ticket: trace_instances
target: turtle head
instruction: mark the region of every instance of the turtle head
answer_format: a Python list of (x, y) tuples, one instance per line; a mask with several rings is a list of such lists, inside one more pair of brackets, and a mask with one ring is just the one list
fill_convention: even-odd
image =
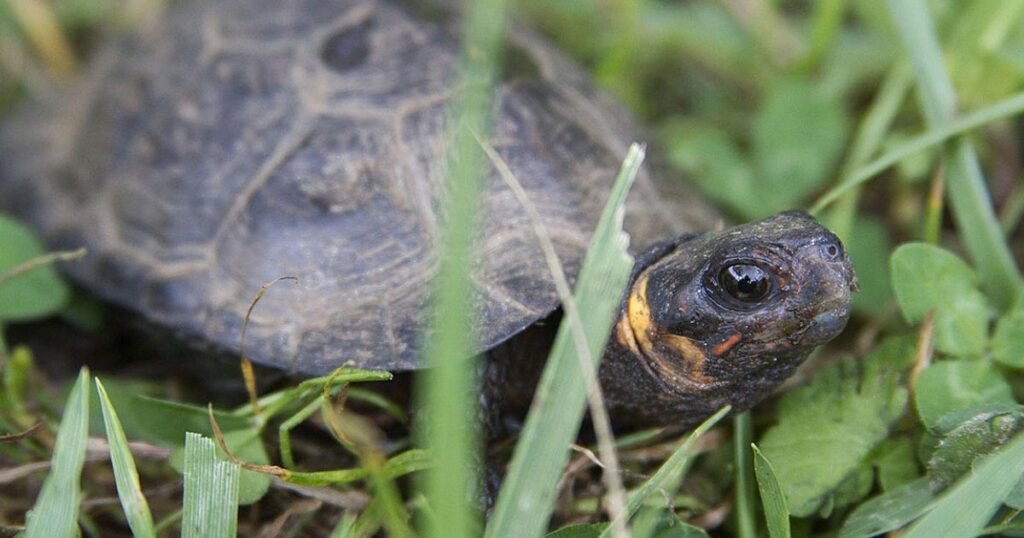
[(637, 271), (625, 302), (619, 333), (628, 328), (633, 355), (638, 355), (669, 390), (687, 395), (717, 387), (731, 386), (730, 391), (749, 391), (755, 388), (744, 386), (752, 379), (760, 385), (777, 385), (817, 346), (839, 335), (849, 318), (851, 295), (858, 287), (853, 268), (838, 238), (803, 211), (790, 211), (749, 224), (687, 238)]

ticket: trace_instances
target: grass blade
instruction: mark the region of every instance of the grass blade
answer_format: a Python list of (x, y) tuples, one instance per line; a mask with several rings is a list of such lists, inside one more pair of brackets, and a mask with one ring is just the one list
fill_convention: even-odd
[[(648, 498), (657, 492), (673, 490), (677, 488), (682, 478), (683, 471), (689, 464), (694, 456), (693, 448), (699, 438), (712, 428), (729, 413), (732, 407), (726, 406), (707, 419), (693, 431), (684, 443), (677, 449), (673, 453), (651, 477), (629, 496), (624, 517), (631, 517), (638, 512)], [(602, 538), (608, 536), (609, 530), (606, 529), (601, 535)]]
[[(527, 193), (504, 161), (493, 148), (486, 144), (481, 144), (501, 176), (526, 211), (544, 255), (563, 309), (566, 323), (570, 325), (586, 390), (587, 402), (603, 468), (602, 477), (607, 489), (607, 509), (610, 519), (617, 520), (625, 505), (625, 493), (614, 442), (614, 436), (596, 370), (593, 366), (585, 329), (579, 313), (578, 306), (572, 296), (572, 290), (552, 240), (545, 227), (537, 209), (531, 202)], [(612, 530), (618, 535), (624, 534), (628, 531), (624, 526)]]
[(211, 439), (189, 431), (186, 435), (184, 463), (184, 486), (183, 515), (181, 527), (183, 537), (235, 537), (237, 532), (238, 495), (240, 467), (234, 463), (220, 459), (216, 454), (214, 443)]
[(756, 445), (750, 444), (754, 457), (754, 467), (770, 538), (788, 538), (791, 534), (790, 528), (789, 511), (784, 493), (780, 484), (768, 459), (764, 457)]
[(356, 536), (355, 529), (357, 521), (357, 516), (351, 512), (345, 512), (340, 520), (331, 533), (330, 538), (352, 538)]
[[(371, 471), (364, 466), (354, 468), (308, 472), (290, 472), (283, 479), (291, 483), (310, 486), (319, 486), (345, 484), (370, 477)], [(385, 479), (393, 479), (414, 472), (431, 468), (434, 461), (430, 454), (421, 449), (410, 449), (392, 457), (382, 464), (380, 472)]]
[[(948, 197), (956, 223), (963, 236), (963, 242), (976, 266), (984, 289), (994, 304), (1004, 309), (1009, 307), (1021, 291), (1021, 277), (995, 217), (976, 153), (968, 140), (960, 139), (953, 142), (947, 151), (944, 160), (948, 189)], [(956, 97), (952, 83), (943, 65), (942, 55), (927, 2), (923, 0), (888, 0), (890, 13), (914, 68), (922, 111), (929, 128), (937, 129), (951, 121), (955, 113)]]
[[(832, 190), (836, 190), (850, 177), (851, 173), (862, 167), (882, 146), (911, 86), (911, 78), (909, 62), (901, 61), (890, 67), (871, 103), (858, 123), (852, 142), (841, 167), (836, 185)], [(824, 223), (844, 241), (852, 239), (856, 211), (860, 194), (856, 185), (852, 185), (842, 193), (837, 193), (836, 203), (831, 212), (825, 215), (820, 215)], [(819, 203), (815, 205), (820, 211), (825, 205)]]
[(942, 496), (931, 511), (910, 529), (904, 538), (922, 538), (938, 536), (975, 536), (981, 531), (1009, 493), (1024, 475), (1024, 435), (1020, 435), (999, 451), (976, 465), (974, 471)]
[(476, 136), (486, 136), (495, 69), (504, 33), (505, 0), (478, 0), (466, 9), (462, 80), (455, 86), (462, 90), (453, 105), (454, 138), (448, 158), (447, 217), (440, 240), (440, 266), (432, 299), (433, 325), (425, 346), (425, 357), (431, 368), (421, 374), (419, 381), (426, 382), (422, 395), (426, 412), (425, 430), (420, 431), (420, 444), (432, 449), (438, 458), (437, 466), (426, 473), (422, 487), (436, 516), (426, 520), (426, 536), (461, 537), (479, 534), (479, 526), (467, 502), (475, 496), (475, 480), (470, 470), (470, 462), (477, 460), (477, 434), (475, 430), (474, 363), (465, 359), (472, 354), (470, 311), (472, 313), (470, 272), (480, 190), (482, 186), (483, 155), (476, 143)]
[(6, 4), (32, 44), (49, 69), (55, 74), (65, 76), (70, 74), (76, 70), (78, 65), (74, 49), (67, 36), (62, 30), (57, 16), (51, 4), (36, 2), (29, 0), (8, 0)]
[[(586, 388), (583, 382), (576, 340), (572, 338), (570, 324), (563, 321), (537, 390), (534, 401), (514, 453), (504, 485), (499, 495), (487, 534), (493, 537), (516, 536), (527, 537), (543, 535), (553, 507), (557, 483), (569, 456), (569, 447), (577, 434), (584, 410)], [(586, 333), (586, 342), (591, 352), (590, 361), (596, 365), (608, 336), (609, 329), (632, 266), (632, 258), (627, 254), (628, 238), (622, 230), (623, 203), (643, 158), (643, 151), (634, 144), (623, 164), (595, 232), (582, 267), (574, 296)]]
[(74, 536), (78, 534), (78, 517), (81, 498), (80, 478), (85, 459), (88, 430), (89, 388), (90, 377), (88, 369), (83, 368), (68, 397), (58, 432), (51, 462), (51, 469), (33, 508), (27, 515), (26, 538), (44, 538), (56, 536)]
[(142, 492), (136, 467), (117, 413), (112, 404), (101, 381), (97, 378), (95, 383), (104, 420), (118, 495), (123, 510), (133, 534), (137, 538), (155, 537), (156, 533), (148, 504)]
[(734, 458), (736, 466), (736, 478), (735, 491), (738, 534), (739, 538), (753, 538), (757, 537), (756, 516), (756, 499), (754, 491), (754, 469), (751, 460), (751, 452), (748, 447), (752, 445), (752, 426), (749, 412), (744, 412), (735, 416), (733, 420), (734, 426), (733, 431)]
[(849, 515), (839, 531), (839, 538), (868, 538), (888, 533), (902, 527), (930, 510), (935, 501), (927, 478), (922, 477), (899, 487), (885, 492), (864, 502)]
[(894, 149), (855, 170), (817, 200), (811, 209), (811, 213), (817, 213), (844, 194), (890, 167), (911, 156), (973, 130), (998, 120), (1011, 117), (1024, 112), (1024, 93), (1018, 93), (1011, 97), (992, 105), (983, 108), (946, 124), (930, 129), (926, 132), (903, 143)]

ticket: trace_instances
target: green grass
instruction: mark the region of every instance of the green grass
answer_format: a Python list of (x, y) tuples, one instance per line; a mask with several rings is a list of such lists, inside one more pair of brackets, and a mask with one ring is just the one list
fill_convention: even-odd
[(479, 534), (480, 520), (470, 503), (475, 496), (478, 479), (470, 462), (481, 460), (479, 434), (474, 422), (476, 360), (467, 360), (476, 346), (471, 334), (472, 318), (470, 271), (473, 267), (473, 241), (480, 216), (476, 210), (483, 185), (485, 159), (477, 141), (478, 136), (486, 137), (489, 130), (488, 119), (499, 52), (503, 41), (505, 1), (485, 0), (471, 5), (464, 22), (463, 69), (458, 86), (462, 90), (456, 97), (450, 113), (458, 128), (454, 134), (449, 163), (447, 219), (440, 244), (441, 264), (432, 303), (434, 313), (432, 330), (426, 343), (425, 356), (431, 368), (419, 374), (417, 387), (427, 416), (423, 431), (419, 432), (419, 444), (431, 450), (437, 460), (437, 465), (426, 472), (421, 487), (433, 513), (422, 521), (426, 536), (462, 538)]
[[(619, 301), (619, 294), (628, 280), (633, 260), (627, 253), (628, 237), (622, 232), (623, 204), (643, 160), (643, 150), (634, 145), (627, 155), (596, 230), (579, 276), (575, 295), (565, 299), (566, 313), (537, 390), (535, 400), (522, 430), (487, 531), (487, 536), (538, 535), (544, 532), (553, 509), (558, 479), (569, 458), (569, 447), (576, 437), (583, 415), (585, 400), (589, 397), (593, 403), (597, 393), (596, 367), (608, 336), (607, 327), (611, 326)], [(618, 468), (610, 446), (601, 448), (609, 472)], [(610, 506), (609, 517), (621, 515), (626, 507), (618, 498), (618, 504)]]
[[(656, 535), (701, 536), (700, 524), (719, 536), (866, 536), (901, 529), (910, 536), (1020, 531), (1024, 498), (1021, 458), (1024, 427), (1024, 303), (1017, 260), (1022, 256), (1024, 61), (1024, 0), (961, 2), (835, 0), (778, 3), (625, 1), (612, 3), (487, 0), (475, 4), (463, 28), (468, 42), (461, 97), (451, 112), (462, 127), (452, 147), (448, 216), (435, 304), (443, 312), (465, 311), (479, 170), (488, 165), (486, 113), (494, 81), (499, 80), (503, 21), (519, 18), (548, 32), (651, 125), (650, 155), (691, 180), (735, 221), (788, 207), (810, 207), (842, 236), (860, 273), (865, 296), (845, 337), (818, 354), (816, 366), (782, 397), (727, 426), (702, 425), (700, 437), (647, 431), (614, 439), (602, 432), (600, 398), (584, 381), (607, 325), (600, 299), (618, 299), (582, 273), (556, 347), (541, 390), (548, 405), (532, 414), (515, 446), (483, 447), (473, 425), (474, 362), (465, 317), (442, 315), (425, 350), (436, 367), (416, 390), (428, 420), (418, 435), (402, 433), (403, 411), (367, 388), (391, 379), (387, 374), (349, 370), (262, 395), (258, 415), (247, 405), (214, 413), (231, 457), (207, 448), (208, 465), (237, 475), (238, 488), (212, 499), (222, 523), (251, 535), (280, 515), (285, 485), (326, 500), (318, 512), (326, 525), (296, 516), (283, 523), (290, 532), (337, 535), (540, 536), (572, 522), (559, 536)], [(63, 532), (77, 526), (99, 536), (112, 529), (146, 535), (192, 529), (206, 503), (158, 487), (178, 480), (188, 430), (216, 439), (205, 408), (172, 399), (173, 386), (106, 376), (98, 399), (85, 372), (70, 391), (40, 375), (30, 349), (7, 345), (0, 339), (0, 533), (28, 525), (28, 534)], [(25, 1), (0, 0), (0, 110), (39, 85), (42, 73), (67, 71), (79, 55), (60, 51), (49, 17), (76, 38), (116, 18), (107, 2), (59, 2), (32, 25), (24, 24)], [(75, 262), (65, 253), (48, 253), (16, 223), (0, 218), (0, 326), (67, 313), (70, 296), (50, 265)], [(472, 507), (484, 450), (512, 462), (489, 522)], [(626, 267), (620, 247), (591, 249), (586, 267)], [(588, 402), (599, 441), (569, 450)], [(86, 435), (108, 439), (114, 464), (84, 459)], [(597, 238), (621, 243), (612, 205)], [(84, 499), (118, 498), (103, 508), (80, 503)], [(356, 414), (346, 403), (356, 401), (371, 412)], [(54, 459), (49, 472), (31, 466)]]

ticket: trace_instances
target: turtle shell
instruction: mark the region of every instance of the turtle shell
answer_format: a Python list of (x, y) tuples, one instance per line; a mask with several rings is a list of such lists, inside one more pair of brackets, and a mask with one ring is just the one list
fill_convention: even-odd
[[(418, 368), (426, 299), (438, 264), (437, 239), (445, 218), (443, 183), (451, 124), (447, 119), (460, 59), (457, 17), (444, 10), (380, 0), (218, 0), (214, 2), (176, 2), (158, 22), (133, 35), (120, 37), (98, 54), (84, 81), (60, 95), (38, 96), (0, 124), (0, 206), (32, 224), (53, 248), (87, 247), (88, 255), (66, 267), (74, 279), (104, 298), (140, 312), (147, 319), (236, 350), (245, 313), (262, 284), (288, 274), (299, 280), (270, 289), (251, 316), (245, 350), (254, 361), (307, 374), (320, 374), (345, 363), (366, 368), (401, 370)], [(492, 108), (492, 144), (527, 190), (571, 275), (578, 267), (626, 148), (639, 133), (623, 109), (595, 88), (581, 70), (541, 38), (521, 28), (511, 28), (505, 52), (506, 73), (498, 85)], [(557, 308), (558, 299), (526, 214), (491, 166), (481, 204), (477, 262), (473, 270), (476, 329), (481, 351), (496, 345)], [(713, 224), (714, 212), (678, 184), (670, 201), (647, 174), (639, 179), (627, 205), (627, 226), (637, 248), (667, 236)]]

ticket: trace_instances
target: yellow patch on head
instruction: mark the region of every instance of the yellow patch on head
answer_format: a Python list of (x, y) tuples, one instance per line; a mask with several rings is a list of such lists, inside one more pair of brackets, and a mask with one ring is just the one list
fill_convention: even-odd
[(672, 334), (666, 334), (662, 336), (662, 341), (682, 356), (685, 361), (693, 365), (698, 366), (702, 365), (705, 358), (705, 353), (694, 341), (689, 338)]
[(632, 354), (637, 355), (641, 354), (631, 327), (629, 323), (628, 315), (626, 316), (621, 316), (619, 320), (615, 323), (614, 334), (620, 345), (629, 350)]
[(662, 344), (670, 348), (683, 358), (681, 365), (675, 361), (669, 361), (660, 356), (655, 357), (662, 370), (674, 369), (677, 373), (680, 369), (685, 372), (687, 377), (693, 381), (704, 384), (711, 383), (715, 381), (704, 373), (704, 364), (707, 356), (704, 350), (695, 342), (691, 339), (683, 336), (671, 334), (662, 334), (660, 340)]
[(635, 339), (640, 348), (645, 352), (649, 350), (651, 345), (651, 341), (649, 332), (653, 324), (649, 307), (646, 296), (646, 288), (648, 281), (647, 275), (643, 275), (634, 285), (627, 304), (627, 317)]
[[(686, 337), (665, 332), (653, 321), (646, 293), (648, 278), (645, 274), (634, 285), (627, 304), (627, 315), (629, 328), (632, 333), (632, 349), (638, 349), (666, 379), (677, 379), (681, 373), (686, 377), (698, 383), (709, 383), (713, 381), (704, 374), (705, 351), (696, 342)], [(621, 320), (617, 331), (624, 333)]]

